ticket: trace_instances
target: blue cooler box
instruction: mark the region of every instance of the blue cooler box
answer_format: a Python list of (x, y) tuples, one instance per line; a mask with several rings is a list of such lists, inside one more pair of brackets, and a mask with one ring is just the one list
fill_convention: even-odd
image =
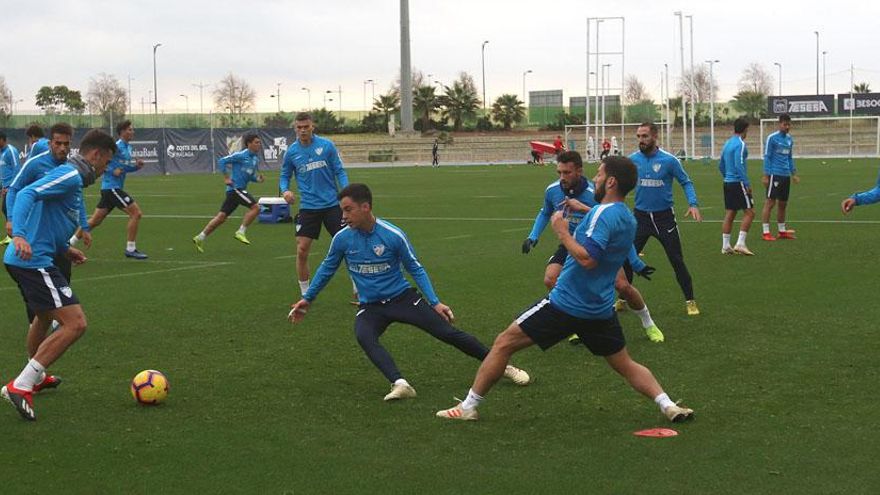
[(258, 220), (261, 223), (282, 223), (291, 221), (290, 206), (283, 198), (277, 197), (261, 197), (258, 202), (260, 209)]

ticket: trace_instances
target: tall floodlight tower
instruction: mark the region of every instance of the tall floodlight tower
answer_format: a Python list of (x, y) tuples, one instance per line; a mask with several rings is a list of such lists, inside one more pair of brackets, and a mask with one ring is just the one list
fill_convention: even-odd
[(401, 48), (401, 130), (403, 133), (409, 132), (414, 132), (413, 121), (413, 108), (412, 77), (410, 47), (408, 0), (400, 0), (400, 26)]

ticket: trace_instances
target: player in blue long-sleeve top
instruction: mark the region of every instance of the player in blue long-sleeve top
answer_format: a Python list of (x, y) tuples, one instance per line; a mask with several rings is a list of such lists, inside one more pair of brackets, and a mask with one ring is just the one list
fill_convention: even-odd
[[(748, 157), (748, 152), (745, 140), (748, 130), (749, 122), (744, 118), (740, 117), (734, 121), (734, 134), (724, 145), (719, 163), (719, 170), (723, 178), (723, 183), (725, 210), (725, 215), (722, 225), (722, 254), (731, 254), (754, 255), (747, 247), (746, 240), (747, 234), (755, 215), (754, 202), (746, 165)], [(743, 210), (743, 216), (737, 241), (735, 246), (731, 246), (731, 231), (738, 210)]]
[[(42, 389), (55, 387), (61, 382), (58, 378), (46, 374), (46, 370), (75, 342), (83, 335), (86, 329), (86, 316), (67, 279), (63, 276), (53, 260), (61, 255), (78, 264), (87, 260), (82, 252), (69, 246), (68, 241), (79, 225), (76, 209), (80, 208), (83, 188), (92, 184), (104, 171), (116, 148), (113, 138), (102, 131), (92, 130), (80, 142), (80, 153), (21, 190), (12, 212), (13, 222), (13, 242), (7, 247), (3, 259), (6, 269), (17, 285), (29, 310), (37, 313), (27, 335), (29, 360), (18, 376), (0, 389), (0, 395), (12, 404), (22, 418), (32, 421), (36, 419), (32, 395)], [(60, 323), (58, 329), (47, 336), (52, 319)]]
[(45, 151), (49, 150), (49, 140), (44, 135), (43, 130), (39, 125), (33, 124), (26, 129), (27, 144), (25, 150), (25, 161)]
[[(0, 131), (0, 204), (2, 204), (2, 213), (7, 220), (9, 216), (6, 206), (5, 200), (6, 192), (20, 166), (19, 153), (16, 147), (7, 142), (7, 137), (5, 132)], [(5, 231), (1, 234), (4, 238), (0, 241), (0, 245), (4, 245), (11, 242), (11, 238)]]
[(221, 158), (218, 162), (218, 166), (223, 173), (226, 186), (226, 198), (219, 211), (208, 223), (201, 232), (192, 239), (198, 252), (204, 252), (204, 241), (215, 229), (225, 222), (228, 216), (240, 205), (247, 207), (248, 211), (244, 215), (241, 225), (234, 235), (235, 239), (245, 244), (251, 244), (245, 234), (247, 228), (259, 214), (259, 204), (247, 190), (248, 182), (263, 182), (263, 175), (258, 171), (259, 153), (262, 148), (261, 140), (256, 133), (248, 133), (243, 136), (244, 149)]
[[(138, 259), (148, 259), (147, 255), (136, 248), (136, 239), (139, 223), (142, 216), (142, 211), (134, 198), (123, 189), (127, 173), (140, 171), (144, 165), (143, 159), (132, 159), (132, 147), (130, 143), (135, 133), (131, 120), (125, 120), (117, 125), (116, 132), (119, 137), (116, 143), (118, 149), (110, 163), (106, 172), (103, 176), (101, 188), (101, 198), (96, 208), (88, 222), (91, 229), (98, 227), (114, 208), (118, 208), (126, 213), (130, 217), (126, 227), (127, 239), (124, 255), (129, 258)], [(80, 232), (70, 239), (72, 245), (76, 245)]]
[(778, 233), (778, 239), (795, 239), (795, 231), (786, 227), (786, 215), (791, 183), (800, 183), (793, 157), (793, 139), (790, 134), (791, 124), (791, 117), (787, 114), (781, 114), (778, 119), (778, 130), (770, 134), (767, 139), (764, 152), (764, 173), (762, 181), (766, 189), (766, 200), (762, 210), (762, 240), (774, 242), (777, 238), (773, 236), (770, 230), (770, 215), (773, 208), (778, 204), (777, 217)]
[[(566, 151), (559, 154), (556, 168), (560, 179), (549, 184), (545, 190), (544, 204), (537, 214), (532, 230), (521, 246), (523, 254), (528, 254), (536, 244), (541, 234), (548, 224), (553, 213), (557, 211), (565, 211), (569, 224), (569, 229), (572, 233), (590, 210), (599, 204), (595, 198), (595, 187), (583, 174), (583, 160), (577, 151)], [(653, 320), (641, 294), (628, 280), (622, 268), (615, 282), (615, 287), (624, 304), (628, 305), (640, 317), (644, 329), (649, 339), (655, 342), (663, 342), (664, 336)], [(565, 263), (568, 253), (564, 245), (559, 244), (556, 251), (548, 261), (544, 276), (544, 284), (549, 290), (554, 287)], [(633, 247), (627, 261), (635, 272), (649, 280), (654, 269), (643, 262)], [(568, 340), (572, 343), (577, 343), (579, 339), (575, 333)]]
[(689, 207), (684, 217), (692, 216), (699, 223), (702, 219), (693, 183), (677, 158), (659, 147), (657, 141), (659, 129), (656, 124), (648, 122), (639, 126), (637, 132), (639, 143), (639, 151), (629, 155), (637, 167), (639, 179), (635, 194), (635, 207), (634, 212), (638, 226), (635, 238), (635, 247), (640, 253), (650, 237), (656, 237), (661, 244), (675, 272), (678, 283), (685, 297), (687, 314), (693, 316), (700, 315), (699, 309), (694, 298), (692, 278), (684, 262), (678, 226), (675, 216), (672, 189), (673, 182), (678, 181), (684, 191)]
[[(333, 237), (328, 254), (317, 270), (313, 282), (300, 300), (293, 305), (288, 317), (294, 323), (301, 321), (309, 308), (344, 260), (358, 292), (359, 308), (355, 317), (355, 337), (370, 360), (391, 383), (392, 389), (383, 399), (387, 401), (415, 397), (416, 391), (403, 376), (388, 351), (379, 343), (379, 339), (391, 323), (398, 322), (413, 325), (470, 356), (482, 361), (488, 353), (488, 349), (473, 336), (452, 326), (453, 314), (450, 308), (440, 301), (424, 268), (416, 257), (413, 246), (400, 228), (374, 215), (372, 211), (373, 202), (371, 190), (365, 184), (350, 184), (337, 194), (346, 225)], [(527, 373), (512, 366), (507, 366), (502, 374), (518, 385), (526, 385), (530, 379)], [(421, 292), (413, 288), (403, 275), (403, 268), (410, 274)]]
[(876, 184), (874, 188), (866, 191), (855, 193), (842, 201), (841, 207), (844, 214), (847, 214), (853, 210), (855, 206), (859, 206), (872, 204), (880, 202), (880, 177), (879, 175)]
[(348, 185), (348, 178), (337, 150), (333, 142), (314, 134), (314, 125), (310, 113), (303, 112), (296, 116), (294, 125), (297, 139), (285, 153), (280, 174), (279, 190), (288, 204), (294, 204), (296, 197), (291, 187), (291, 179), (295, 178), (300, 197), (300, 208), (295, 217), (295, 232), (297, 243), (296, 267), (300, 290), (304, 295), (309, 285), (310, 273), (308, 258), (312, 243), (319, 238), (322, 223), (330, 236), (335, 235), (342, 227), (342, 217), (337, 196), (338, 190)]

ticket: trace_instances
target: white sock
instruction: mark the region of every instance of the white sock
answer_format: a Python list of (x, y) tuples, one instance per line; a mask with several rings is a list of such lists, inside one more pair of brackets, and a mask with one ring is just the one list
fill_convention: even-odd
[(654, 398), (654, 402), (660, 407), (661, 411), (665, 411), (669, 407), (675, 405), (675, 404), (669, 397), (666, 393), (662, 393)]
[(402, 378), (395, 380), (396, 381), (392, 384), (396, 386), (400, 385), (407, 386), (411, 386), (406, 379)]
[(740, 230), (738, 239), (736, 245), (739, 246), (745, 247), (746, 246), (746, 242), (747, 232), (745, 231), (741, 231)]
[(69, 239), (69, 243), (71, 247), (75, 246), (76, 244), (79, 240), (76, 235), (74, 235)]
[(304, 280), (306, 281), (299, 280), (301, 281), (298, 281), (301, 292), (302, 295), (306, 295), (305, 294), (308, 289), (310, 284), (310, 280)]
[(34, 386), (41, 381), (41, 376), (44, 376), (45, 372), (45, 367), (34, 359), (31, 359), (25, 366), (19, 375), (14, 381), (13, 386), (17, 389), (27, 391), (32, 391)]
[(239, 230), (238, 228), (238, 233), (245, 234), (247, 227), (244, 225), (240, 225)]
[(725, 249), (729, 248), (732, 246), (730, 244), (731, 234), (724, 234), (723, 232), (722, 237), (722, 248)]
[(778, 223), (778, 228), (779, 232), (783, 232), (787, 230), (786, 227), (786, 225), (783, 221), (782, 223)]
[(768, 223), (763, 223), (762, 226), (762, 233), (765, 234), (769, 234), (770, 232), (770, 224)]
[(648, 328), (654, 325), (654, 323), (648, 309), (647, 304), (640, 310), (632, 310), (637, 314), (641, 320), (643, 328)]
[(136, 242), (132, 241), (128, 241), (130, 242), (127, 242), (126, 250), (130, 252), (136, 250)]
[(479, 405), (485, 398), (477, 394), (471, 389), (470, 389), (466, 398), (461, 404), (462, 409), (473, 409), (479, 406)]
[(207, 235), (204, 230), (196, 236), (199, 240), (203, 241), (206, 239)]

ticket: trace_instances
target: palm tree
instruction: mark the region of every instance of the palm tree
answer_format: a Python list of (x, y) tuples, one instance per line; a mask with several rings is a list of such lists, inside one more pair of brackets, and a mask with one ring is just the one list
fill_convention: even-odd
[(374, 110), (383, 114), (385, 121), (385, 127), (387, 127), (390, 120), (390, 115), (398, 111), (400, 106), (400, 101), (399, 94), (392, 90), (387, 94), (381, 95), (374, 100), (373, 109)]
[(413, 89), (413, 104), (414, 110), (420, 114), (422, 119), (422, 132), (428, 131), (429, 127), (431, 115), (440, 107), (440, 101), (438, 95), (435, 95), (435, 86), (420, 86)]
[(445, 93), (441, 98), (441, 104), (443, 108), (441, 116), (445, 121), (453, 121), (453, 130), (457, 131), (461, 130), (464, 119), (474, 118), (481, 102), (475, 89), (459, 80), (454, 82), (451, 86), (444, 86)]
[(511, 94), (504, 94), (497, 98), (492, 106), (491, 113), (492, 118), (503, 126), (504, 130), (511, 130), (512, 124), (521, 122), (525, 116), (525, 112), (524, 103), (518, 99), (517, 95)]
[(745, 113), (754, 118), (758, 118), (762, 112), (766, 110), (767, 106), (767, 97), (763, 93), (752, 91), (741, 91), (735, 95), (732, 104), (735, 109), (741, 112)]
[(853, 89), (854, 93), (862, 94), (866, 94), (871, 92), (870, 90), (869, 83), (865, 82), (861, 82), (859, 83), (854, 85)]

